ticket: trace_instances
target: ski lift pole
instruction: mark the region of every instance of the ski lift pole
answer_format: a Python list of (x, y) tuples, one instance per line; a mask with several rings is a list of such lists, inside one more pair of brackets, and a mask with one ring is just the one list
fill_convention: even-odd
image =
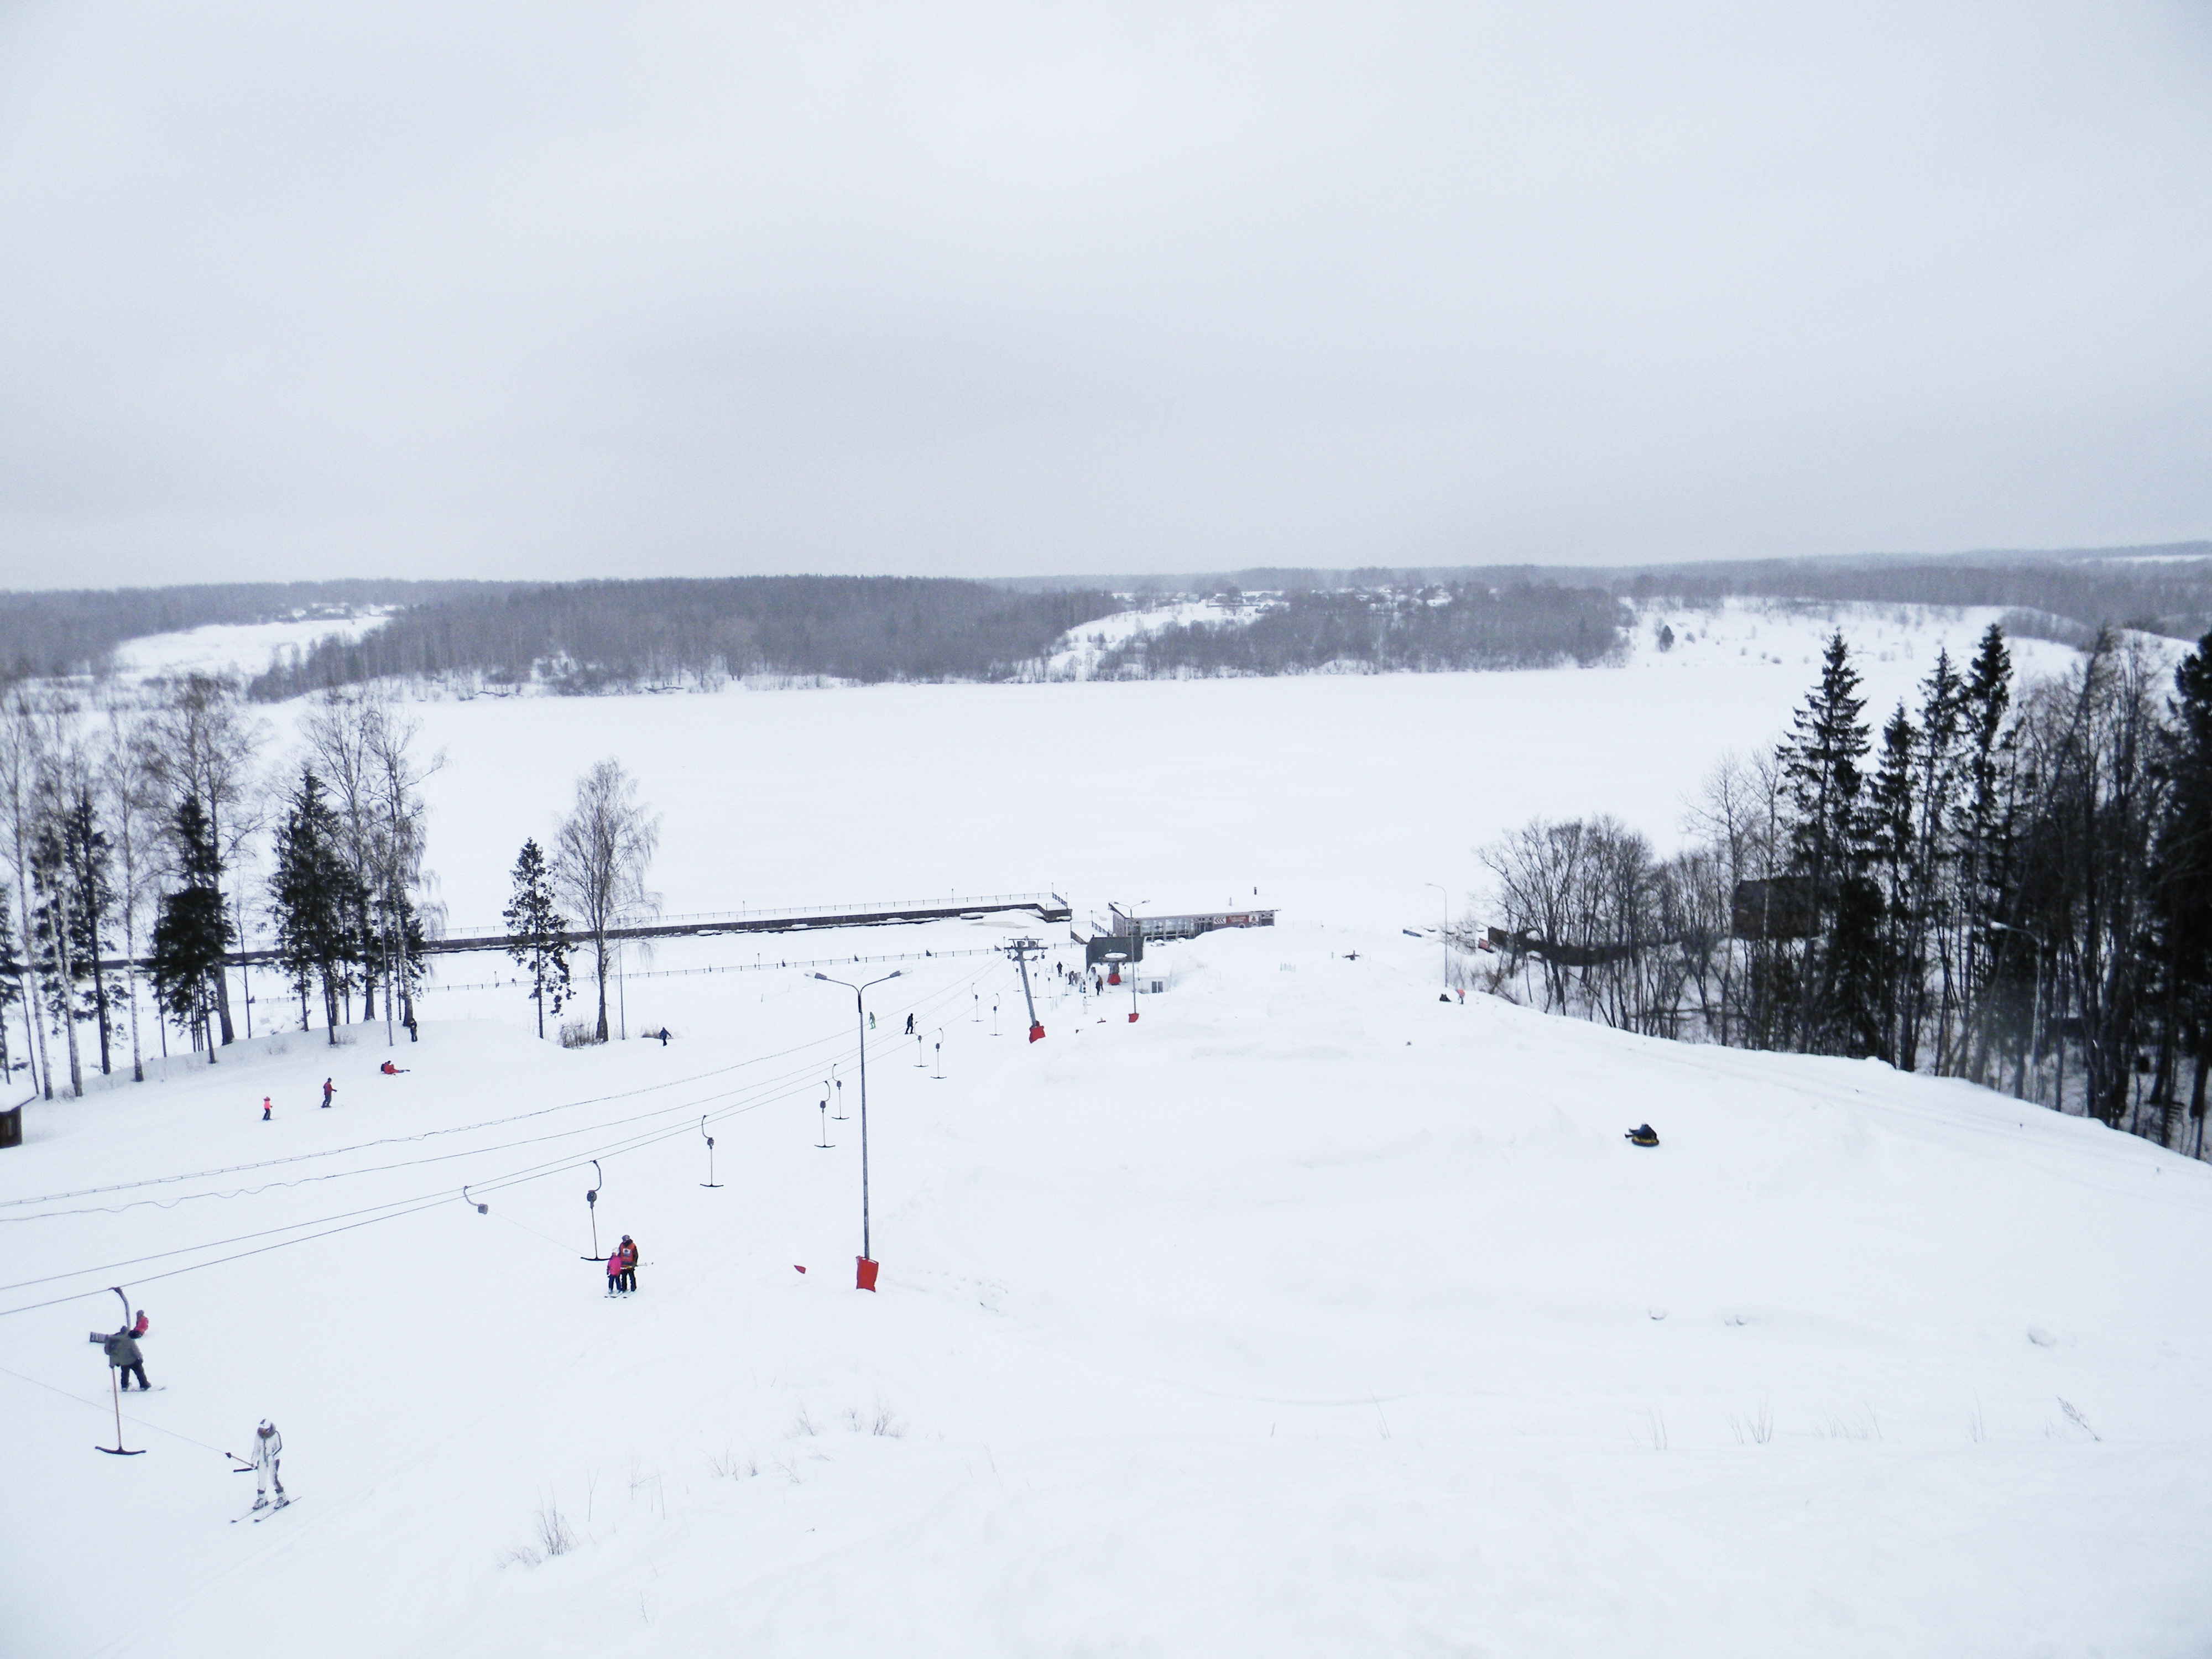
[(1043, 1038), (1047, 1033), (1036, 1014), (1027, 966), (1027, 952), (1031, 950), (1042, 950), (1041, 943), (1032, 939), (1024, 938), (1015, 941), (1006, 948), (1015, 959), (1019, 971), (1030, 1020), (1029, 1040), (1032, 1043)]
[[(100, 1444), (94, 1449), (108, 1455), (125, 1456), (144, 1455), (144, 1449), (128, 1450), (124, 1448), (119, 1407), (119, 1369), (110, 1364), (112, 1401), (115, 1419), (117, 1445), (112, 1449)], [(128, 1298), (121, 1286), (110, 1286), (123, 1302), (125, 1317), (123, 1329), (127, 1332), (131, 1327), (131, 1314)]]
[(701, 1127), (709, 1155), (709, 1181), (701, 1185), (710, 1189), (721, 1186), (714, 1178), (714, 1137), (706, 1133), (707, 1115), (702, 1115)]
[(592, 1162), (595, 1173), (594, 1184), (587, 1191), (586, 1195), (592, 1222), (592, 1255), (581, 1259), (604, 1261), (605, 1258), (597, 1254), (596, 1234), (596, 1202), (603, 1179), (599, 1161), (593, 1158)]

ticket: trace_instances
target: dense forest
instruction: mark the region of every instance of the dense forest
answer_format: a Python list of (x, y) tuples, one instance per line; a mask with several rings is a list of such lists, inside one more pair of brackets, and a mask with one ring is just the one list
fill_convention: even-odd
[(1100, 675), (1274, 674), (1354, 665), (1375, 672), (1518, 668), (1600, 662), (1621, 647), (1632, 614), (1603, 589), (1528, 583), (1498, 588), (1465, 583), (1407, 592), (1399, 590), (1291, 592), (1249, 622), (1198, 622), (1164, 628), (1103, 654), (1097, 669)]
[(2067, 676), (2016, 689), (2002, 629), (1991, 626), (1970, 664), (1937, 656), (1914, 702), (1869, 720), (1845, 639), (1832, 635), (1816, 684), (1771, 753), (1722, 767), (1692, 808), (1689, 850), (1662, 860), (1640, 833), (1608, 817), (1530, 823), (1486, 852), (1505, 924), (1483, 942), (1501, 953), (1498, 988), (1521, 988), (1544, 1006), (1661, 1036), (1695, 1036), (1739, 1046), (1880, 1059), (1895, 1066), (1974, 1079), (2201, 1155), (2212, 1054), (2212, 633), (2169, 674), (2150, 651), (2106, 629)]
[(128, 640), (213, 624), (252, 623), (303, 616), (343, 615), (364, 607), (413, 605), (456, 593), (498, 588), (501, 584), (351, 580), (320, 582), (223, 584), (127, 589), (0, 592), (0, 684), (12, 679), (102, 674), (112, 666), (115, 648)]
[(1120, 608), (1113, 596), (1096, 591), (1018, 594), (980, 583), (937, 579), (783, 576), (559, 584), (465, 595), (410, 608), (356, 642), (330, 639), (252, 682), (249, 695), (263, 702), (384, 677), (479, 674), (492, 681), (521, 684), (536, 678), (568, 692), (758, 673), (828, 677), (860, 681), (1011, 678), (1035, 666), (1063, 632)]

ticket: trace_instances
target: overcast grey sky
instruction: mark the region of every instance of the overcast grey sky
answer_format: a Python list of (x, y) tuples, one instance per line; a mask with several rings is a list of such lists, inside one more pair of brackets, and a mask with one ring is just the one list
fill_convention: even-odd
[(0, 11), (0, 586), (32, 586), (381, 574), (577, 576), (809, 570), (970, 574), (1388, 562), (1587, 562), (2156, 541), (2212, 534), (2212, 9), (2109, 0), (2073, 4), (1100, 6), (255, 3), (138, 6), (18, 0)]

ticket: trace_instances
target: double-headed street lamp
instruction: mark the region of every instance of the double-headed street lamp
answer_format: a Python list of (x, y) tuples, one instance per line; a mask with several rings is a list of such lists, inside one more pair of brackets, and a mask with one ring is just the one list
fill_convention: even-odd
[(858, 985), (816, 972), (814, 979), (854, 990), (859, 1028), (860, 1052), (860, 1113), (862, 1188), (863, 1249), (857, 1265), (857, 1287), (874, 1291), (877, 1264), (872, 1255), (869, 1214), (866, 1046), (867, 1030), (864, 997), (866, 989), (902, 975), (898, 969), (879, 978)]

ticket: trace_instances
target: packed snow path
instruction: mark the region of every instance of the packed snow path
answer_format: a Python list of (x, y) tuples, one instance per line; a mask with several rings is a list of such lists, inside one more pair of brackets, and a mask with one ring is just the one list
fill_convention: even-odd
[[(91, 1274), (133, 1285), (157, 1395), (127, 1403), (128, 1461), (92, 1452), (108, 1419), (97, 1298), (1, 1318), (0, 1615), (9, 1655), (434, 1655), (1646, 1654), (2191, 1655), (2211, 1644), (2212, 1487), (2204, 1476), (2212, 1322), (2197, 1280), (2212, 1250), (2212, 1170), (1984, 1092), (1862, 1065), (1666, 1045), (1473, 999), (1440, 1005), (1427, 944), (1305, 925), (1172, 946), (1176, 988), (1141, 1005), (1055, 994), (1042, 1044), (974, 1013), (1017, 993), (1003, 965), (932, 962), (876, 992), (869, 1117), (879, 1294), (858, 1293), (858, 1098), (847, 994), (798, 981), (760, 1001), (695, 980), (680, 1040), (565, 1053), (507, 1023), (431, 1024), (387, 1079), (380, 1043), (234, 1055), (202, 1074), (32, 1114), (33, 1141), (0, 1164), (0, 1200), (286, 1158), (295, 1164), (0, 1210), (9, 1308), (88, 1285), (46, 1276), (225, 1239), (428, 1194), (420, 1212), (150, 1283), (175, 1257)], [(266, 1414), (285, 1434), (286, 1526), (230, 1527), (251, 1498), (222, 1462)], [(642, 1244), (639, 1294), (611, 1302), (589, 1249), (586, 1155), (602, 1157), (598, 1239)], [(817, 1096), (835, 1061), (846, 1116), (820, 1150)], [(700, 1115), (712, 1113), (720, 1190), (708, 1190)], [(898, 1033), (911, 1009), (946, 1077)], [(1648, 1119), (1662, 1145), (1634, 1149), (1622, 1133)]]

